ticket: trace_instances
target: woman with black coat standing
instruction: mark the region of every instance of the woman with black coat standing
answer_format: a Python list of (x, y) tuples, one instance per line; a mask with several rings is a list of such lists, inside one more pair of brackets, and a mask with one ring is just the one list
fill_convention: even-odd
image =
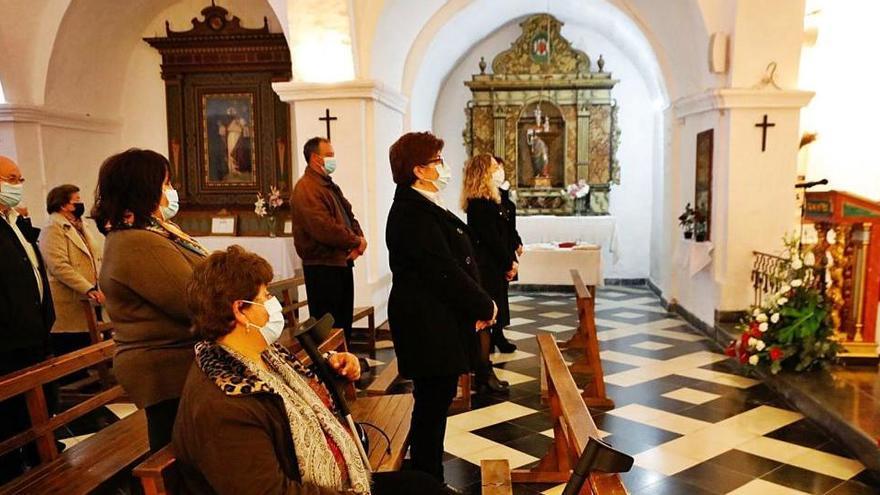
[(467, 214), (467, 222), (472, 231), (477, 248), (477, 259), (483, 286), (497, 304), (499, 309), (497, 321), (491, 328), (491, 335), (485, 331), (480, 339), (480, 350), (482, 366), (477, 372), (476, 379), (479, 392), (492, 391), (502, 391), (507, 388), (495, 376), (489, 360), (489, 354), (493, 344), (503, 352), (512, 352), (517, 348), (503, 336), (503, 327), (509, 323), (508, 284), (517, 273), (518, 265), (516, 254), (512, 247), (509, 219), (506, 210), (502, 205), (499, 186), (504, 180), (502, 167), (488, 154), (479, 154), (470, 160), (465, 169), (462, 197), (462, 208)]
[(413, 381), (415, 402), (411, 422), (410, 451), (413, 468), (424, 471), (443, 481), (442, 461), (447, 411), (456, 393), (458, 376), (473, 368), (476, 331), (491, 326), (496, 317), (497, 307), (487, 292), (482, 288), (467, 225), (442, 206), (439, 192), (447, 185), (451, 175), (441, 156), (443, 142), (428, 132), (404, 134), (389, 150), (392, 173), (397, 188), (386, 226), (386, 240), (393, 279), (388, 310), (390, 327), (401, 375)]

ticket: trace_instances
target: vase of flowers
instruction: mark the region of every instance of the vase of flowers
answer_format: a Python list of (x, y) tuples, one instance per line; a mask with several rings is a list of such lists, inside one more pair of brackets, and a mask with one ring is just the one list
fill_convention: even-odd
[(727, 354), (736, 358), (749, 369), (768, 368), (774, 375), (783, 369), (792, 369), (799, 372), (828, 366), (841, 348), (835, 337), (830, 321), (830, 305), (822, 293), (821, 284), (822, 273), (814, 269), (815, 257), (811, 251), (802, 248), (796, 239), (786, 240), (788, 262), (783, 264), (776, 275), (779, 290), (765, 298), (761, 305), (754, 307), (738, 327), (741, 337), (730, 343), (726, 349)]
[(284, 202), (281, 196), (280, 190), (271, 185), (269, 194), (266, 198), (260, 193), (257, 194), (254, 211), (257, 216), (265, 219), (267, 224), (269, 237), (276, 237), (277, 215)]
[(695, 218), (696, 213), (689, 202), (686, 204), (685, 211), (678, 217), (679, 225), (683, 230), (685, 240), (686, 239), (690, 239), (694, 236)]
[(589, 210), (589, 196), (590, 187), (585, 180), (581, 179), (576, 183), (571, 184), (563, 191), (574, 204), (573, 213), (576, 215), (582, 216), (588, 214)]

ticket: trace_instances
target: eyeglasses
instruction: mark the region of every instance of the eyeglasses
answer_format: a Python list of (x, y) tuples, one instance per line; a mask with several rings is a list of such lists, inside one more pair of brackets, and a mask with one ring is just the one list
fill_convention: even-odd
[(4, 177), (0, 177), (0, 181), (5, 182), (11, 184), (21, 184), (25, 182), (25, 178), (24, 178), (20, 176), (8, 176)]
[(445, 166), (445, 162), (442, 156), (440, 157), (434, 158), (428, 161), (425, 165), (430, 165), (435, 163), (444, 164)]

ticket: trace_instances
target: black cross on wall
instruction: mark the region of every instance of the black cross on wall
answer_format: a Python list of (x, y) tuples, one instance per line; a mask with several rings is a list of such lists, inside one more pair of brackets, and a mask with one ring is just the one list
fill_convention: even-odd
[(762, 127), (762, 143), (761, 150), (763, 153), (766, 149), (767, 131), (769, 127), (775, 127), (776, 123), (768, 123), (768, 115), (764, 113), (762, 122), (755, 124), (755, 127)]
[(324, 121), (326, 124), (326, 136), (328, 140), (331, 140), (331, 121), (335, 121), (339, 118), (330, 115), (329, 109), (325, 109), (325, 116), (318, 119), (320, 121)]

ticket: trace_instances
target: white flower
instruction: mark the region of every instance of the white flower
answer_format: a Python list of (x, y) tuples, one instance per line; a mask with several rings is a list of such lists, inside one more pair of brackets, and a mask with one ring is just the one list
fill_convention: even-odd
[(761, 315), (761, 309), (759, 308), (755, 308), (753, 312), (753, 316), (757, 318), (760, 313)]
[(759, 360), (759, 356), (756, 354), (750, 356), (748, 362), (753, 366), (758, 364)]
[(804, 263), (807, 267), (811, 267), (814, 266), (816, 261), (814, 253), (811, 251), (806, 253), (804, 257)]
[(791, 286), (787, 285), (789, 284), (784, 284), (780, 289), (779, 293), (781, 294), (785, 294), (789, 292), (791, 290)]
[(803, 262), (798, 258), (794, 258), (791, 263), (791, 267), (796, 270), (803, 268)]
[(761, 313), (756, 316), (756, 321), (760, 322), (764, 322), (768, 321), (768, 318), (766, 314), (765, 313)]
[(766, 344), (765, 343), (763, 340), (758, 340), (755, 347), (758, 352), (762, 351), (766, 348)]
[(789, 300), (785, 297), (781, 297), (777, 302), (778, 305), (781, 306), (785, 305)]
[(759, 328), (758, 326), (760, 332), (766, 332), (769, 328), (769, 326), (767, 322), (766, 322), (759, 324)]
[(753, 347), (757, 344), (758, 340), (752, 337), (750, 337), (748, 341), (748, 343), (749, 347)]
[(770, 321), (775, 324), (776, 323), (778, 323), (780, 319), (780, 315), (779, 313), (775, 313), (770, 317)]
[(791, 285), (792, 287), (797, 288), (802, 286), (803, 285), (803, 281), (800, 279), (794, 279), (796, 280), (792, 280)]

